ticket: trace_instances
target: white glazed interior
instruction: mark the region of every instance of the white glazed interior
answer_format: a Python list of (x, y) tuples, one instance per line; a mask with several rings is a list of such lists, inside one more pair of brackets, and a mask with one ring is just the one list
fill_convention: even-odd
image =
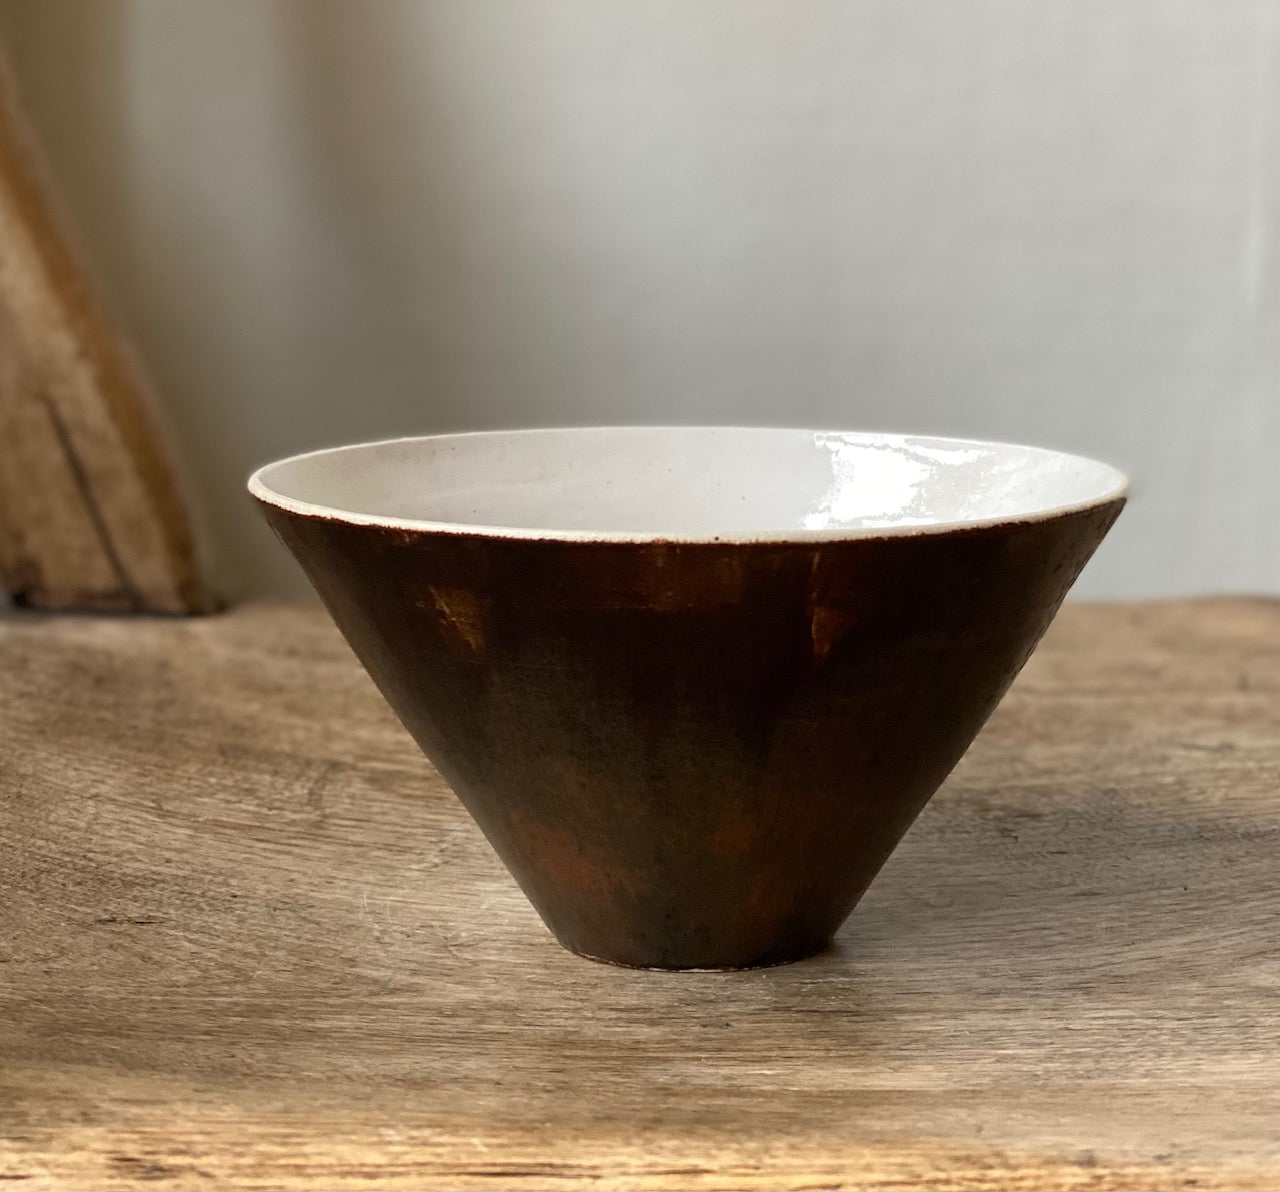
[(248, 482), (253, 495), (287, 510), (362, 524), (536, 538), (603, 540), (739, 541), (840, 538), (933, 532), (973, 525), (1036, 519), (1109, 501), (1125, 494), (1127, 477), (1109, 465), (1074, 455), (1010, 444), (883, 434), (758, 428), (606, 427), (488, 432), (400, 439), (312, 452), (264, 466)]

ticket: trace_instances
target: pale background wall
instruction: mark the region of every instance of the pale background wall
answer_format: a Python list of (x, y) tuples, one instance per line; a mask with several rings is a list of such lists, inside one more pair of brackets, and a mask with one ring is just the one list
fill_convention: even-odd
[(1096, 597), (1280, 587), (1280, 1), (1234, 0), (269, 0), (0, 0), (0, 26), (60, 178), (111, 295), (160, 382), (213, 530), (230, 591), (295, 590), (300, 581), (241, 493), (252, 464), (313, 445), (441, 429), (629, 421), (776, 423), (982, 435), (1077, 449), (1129, 466), (1139, 496), (1076, 590)]

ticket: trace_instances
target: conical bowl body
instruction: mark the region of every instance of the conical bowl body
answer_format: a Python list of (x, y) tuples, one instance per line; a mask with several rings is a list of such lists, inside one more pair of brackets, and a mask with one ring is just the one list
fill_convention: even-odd
[(441, 436), (335, 449), (268, 465), (250, 483), (272, 526), (297, 558), (353, 649), (410, 732), (449, 782), (558, 940), (579, 954), (620, 964), (662, 968), (742, 968), (800, 959), (824, 948), (917, 815), (962, 755), (1024, 663), (1124, 503), (1125, 477), (1105, 465), (1073, 456), (999, 444), (879, 435), (724, 428), (607, 428)]

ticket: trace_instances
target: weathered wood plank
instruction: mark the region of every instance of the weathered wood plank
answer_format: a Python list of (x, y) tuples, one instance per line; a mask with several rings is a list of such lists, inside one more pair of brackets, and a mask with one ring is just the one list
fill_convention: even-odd
[(0, 61), (0, 583), (18, 603), (43, 608), (182, 612), (205, 611), (211, 604), (187, 507), (146, 379), (94, 295), (30, 130), (26, 127), (10, 77)]
[(923, 1188), (1275, 1188), (1280, 1179), (1280, 603), (1220, 601), (1124, 606), (1069, 606), (993, 721), (887, 866), (828, 954), (793, 967), (734, 974), (660, 974), (605, 968), (568, 955), (552, 939), (316, 609), (266, 605), (190, 621), (0, 618), (0, 1176), (5, 1187)]

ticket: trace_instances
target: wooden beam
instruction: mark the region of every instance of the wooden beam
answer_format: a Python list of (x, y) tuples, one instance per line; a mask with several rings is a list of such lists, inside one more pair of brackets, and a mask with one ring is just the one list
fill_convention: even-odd
[(0, 60), (0, 583), (20, 605), (49, 609), (187, 613), (210, 610), (215, 604), (204, 577), (196, 534), (152, 392), (142, 370), (96, 296), (6, 66)]

